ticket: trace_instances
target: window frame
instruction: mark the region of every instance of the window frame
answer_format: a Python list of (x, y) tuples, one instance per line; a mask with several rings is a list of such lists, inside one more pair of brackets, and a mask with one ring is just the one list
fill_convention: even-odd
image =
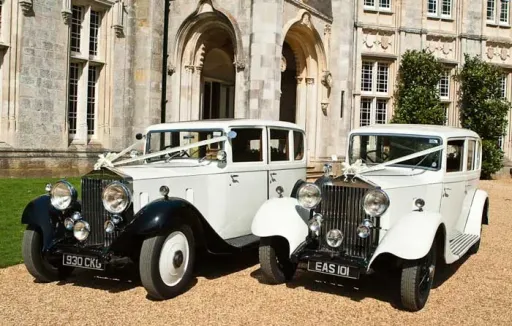
[[(449, 20), (454, 20), (453, 15), (454, 1), (452, 0), (427, 0), (427, 4), (426, 8), (427, 12), (427, 17), (430, 18)], [(443, 14), (443, 8), (445, 4), (444, 3), (445, 1), (449, 1), (450, 14)], [(431, 12), (429, 6), (431, 2), (435, 4), (435, 12)]]
[[(384, 121), (384, 124), (389, 122), (389, 102), (391, 98), (390, 92), (392, 93), (391, 87), (393, 86), (390, 81), (391, 77), (390, 74), (392, 66), (392, 62), (391, 61), (378, 58), (365, 58), (363, 57), (361, 61), (360, 77), (360, 81), (359, 85), (360, 89), (359, 118), (359, 126), (363, 126), (362, 121), (368, 120), (368, 124), (363, 125), (383, 124), (381, 122), (377, 122), (377, 120)], [(371, 79), (370, 90), (363, 90), (364, 67), (369, 65), (371, 65)], [(379, 78), (379, 76), (383, 76), (380, 69), (381, 66), (386, 66), (385, 73), (385, 92), (379, 91), (379, 87), (384, 78)], [(369, 119), (362, 119), (363, 113), (363, 103), (369, 103)], [(383, 103), (385, 104), (385, 116), (384, 120), (377, 118), (382, 114), (379, 109), (379, 104)], [(380, 88), (381, 91), (384, 88)]]
[(228, 162), (237, 166), (249, 165), (249, 166), (253, 165), (260, 166), (268, 164), (268, 153), (267, 149), (268, 145), (268, 133), (266, 127), (256, 126), (232, 126), (225, 132), (227, 133), (230, 131), (234, 131), (242, 129), (257, 129), (261, 131), (261, 148), (262, 152), (261, 155), (262, 159), (259, 161), (249, 161), (235, 162), (233, 159), (233, 152), (234, 152), (232, 144), (232, 140), (229, 141), (229, 150), (227, 154), (228, 158)]
[[(291, 145), (293, 145), (293, 143), (290, 138), (294, 136), (291, 134), (291, 130), (287, 128), (275, 126), (268, 126), (267, 129), (267, 159), (270, 165), (271, 164), (288, 164), (294, 161), (291, 149), (292, 149)], [(272, 160), (271, 143), (272, 139), (271, 136), (271, 132), (274, 131), (286, 131), (287, 133), (287, 140), (286, 144), (287, 148), (287, 159), (285, 160)]]
[(373, 4), (371, 5), (366, 3), (367, 0), (363, 0), (362, 2), (364, 11), (372, 11), (387, 12), (391, 12), (392, 10), (393, 0), (385, 0), (387, 1), (389, 5), (387, 7), (383, 6), (382, 5), (383, 0), (368, 0), (373, 2)]
[[(450, 175), (464, 173), (467, 171), (466, 163), (467, 157), (467, 137), (452, 137), (454, 138), (449, 138), (446, 140), (446, 144), (444, 152), (445, 152), (443, 160), (444, 162), (443, 170), (446, 175)], [(452, 141), (462, 141), (463, 143), (462, 151), (461, 152), (463, 157), (462, 157), (461, 161), (462, 167), (461, 165), (461, 170), (457, 171), (448, 171), (447, 167), (448, 161), (448, 147)]]
[[(486, 4), (485, 11), (486, 18), (485, 18), (487, 25), (495, 26), (510, 27), (511, 25), (511, 18), (510, 20), (511, 10), (510, 1), (495, 0), (488, 0), (484, 3)], [(506, 4), (506, 21), (502, 21), (503, 9), (503, 5)], [(489, 3), (492, 1), (493, 5), (492, 17), (489, 17)]]
[[(291, 133), (292, 137), (291, 138), (291, 149), (293, 149), (293, 153), (290, 151), (292, 155), (292, 162), (304, 162), (306, 159), (306, 137), (305, 132), (304, 132), (300, 130), (293, 130), (292, 128)], [(302, 156), (300, 159), (296, 159), (295, 148), (295, 135), (296, 133), (300, 135), (301, 135), (302, 141)]]

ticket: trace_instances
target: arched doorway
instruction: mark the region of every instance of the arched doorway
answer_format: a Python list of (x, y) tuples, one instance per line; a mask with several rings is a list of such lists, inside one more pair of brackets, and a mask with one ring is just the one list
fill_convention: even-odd
[[(232, 118), (244, 114), (243, 108), (240, 104), (243, 100), (244, 83), (239, 82), (243, 76), (243, 71), (245, 67), (241, 32), (233, 17), (220, 8), (214, 7), (212, 1), (206, 0), (200, 0), (197, 8), (183, 23), (177, 33), (177, 37), (173, 47), (175, 67), (171, 83), (171, 104), (172, 119), (180, 121), (189, 120), (224, 118)], [(235, 103), (239, 103), (238, 107)]]
[(206, 43), (206, 49), (210, 49), (205, 55), (201, 74), (201, 106), (200, 119), (234, 118), (235, 68), (233, 64), (233, 46), (228, 34), (218, 31), (217, 34), (209, 35), (209, 39)]
[(296, 122), (297, 88), (297, 67), (293, 51), (289, 44), (285, 41), (283, 45), (281, 68), (281, 87), (280, 110), (280, 120), (294, 123)]

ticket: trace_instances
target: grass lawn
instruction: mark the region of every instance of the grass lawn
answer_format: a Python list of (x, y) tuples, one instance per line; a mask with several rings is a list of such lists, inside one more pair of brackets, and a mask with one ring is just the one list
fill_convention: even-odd
[[(26, 205), (33, 199), (45, 193), (44, 187), (48, 182), (53, 183), (59, 180), (47, 178), (7, 179), (0, 179), (0, 268), (17, 264), (22, 262), (21, 249), (21, 243), (24, 230), (26, 226), (21, 224), (21, 215)], [(72, 183), (77, 190), (80, 196), (80, 178), (68, 178), (67, 180)]]

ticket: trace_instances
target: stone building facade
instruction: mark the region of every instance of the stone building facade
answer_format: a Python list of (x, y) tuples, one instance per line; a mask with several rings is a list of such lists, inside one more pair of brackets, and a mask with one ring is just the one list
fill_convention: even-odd
[[(446, 73), (439, 85), (449, 124), (458, 126), (457, 85), (451, 76), (463, 63), (464, 53), (476, 54), (504, 69), (503, 88), (505, 97), (512, 99), (512, 38), (509, 1), (499, 0), (239, 0), (177, 0), (169, 2), (168, 27), (165, 31), (165, 0), (2, 0), (1, 7), (0, 50), (0, 176), (21, 175), (67, 175), (87, 172), (99, 153), (109, 150), (117, 151), (132, 143), (136, 134), (152, 123), (217, 118), (260, 118), (291, 121), (303, 126), (307, 131), (309, 164), (316, 167), (334, 154), (343, 157), (348, 131), (356, 126), (390, 121), (392, 115), (394, 85), (401, 55), (408, 49), (428, 49), (445, 63)], [(502, 145), (508, 157), (512, 157), (512, 127), (502, 139)]]

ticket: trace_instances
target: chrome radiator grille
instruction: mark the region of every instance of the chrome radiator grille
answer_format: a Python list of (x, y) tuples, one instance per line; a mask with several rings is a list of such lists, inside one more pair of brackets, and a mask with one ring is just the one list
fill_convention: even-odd
[[(376, 221), (366, 214), (362, 206), (364, 198), (368, 188), (350, 186), (328, 185), (322, 186), (322, 201), (317, 211), (323, 215), (324, 220), (321, 227), (321, 231), (320, 250), (339, 251), (349, 256), (359, 258), (367, 258), (371, 253), (374, 247), (378, 242), (378, 230), (373, 230), (370, 236), (364, 240), (357, 235), (357, 228), (364, 219), (371, 219), (378, 227), (378, 221)], [(340, 247), (336, 248), (330, 247), (327, 243), (325, 237), (327, 232), (332, 229), (338, 229), (344, 234), (344, 239)]]
[(102, 179), (95, 179), (83, 178), (81, 182), (82, 190), (82, 218), (90, 224), (91, 231), (85, 243), (91, 246), (109, 246), (118, 235), (119, 232), (108, 234), (104, 231), (104, 222), (108, 219), (109, 213), (104, 208), (102, 201), (102, 192), (104, 188), (114, 180)]

